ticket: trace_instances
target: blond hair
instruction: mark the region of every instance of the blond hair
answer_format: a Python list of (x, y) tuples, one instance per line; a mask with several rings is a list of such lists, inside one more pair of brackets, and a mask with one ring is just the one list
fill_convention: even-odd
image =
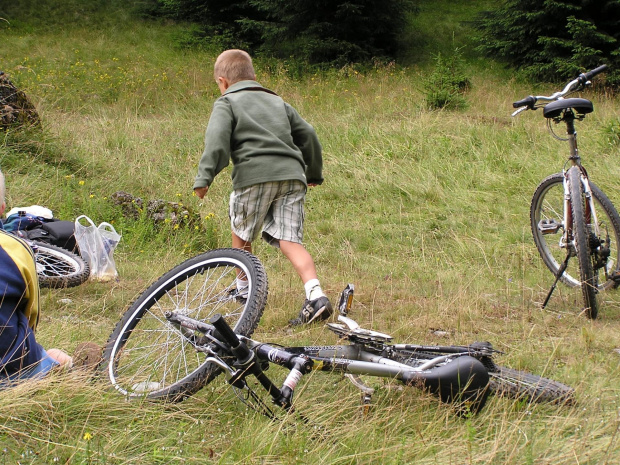
[(248, 53), (242, 50), (234, 49), (223, 51), (218, 57), (214, 66), (214, 78), (223, 77), (228, 80), (230, 84), (244, 80), (254, 80), (256, 76), (254, 70), (251, 57)]

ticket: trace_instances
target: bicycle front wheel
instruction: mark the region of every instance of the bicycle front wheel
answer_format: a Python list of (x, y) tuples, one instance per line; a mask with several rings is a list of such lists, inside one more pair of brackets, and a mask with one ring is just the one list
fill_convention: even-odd
[[(196, 392), (220, 373), (220, 368), (206, 360), (207, 355), (200, 350), (199, 334), (171, 324), (165, 317), (166, 312), (177, 312), (196, 320), (205, 322), (216, 313), (222, 314), (237, 334), (250, 336), (257, 326), (267, 300), (267, 278), (263, 266), (255, 256), (238, 249), (216, 249), (188, 260), (168, 272), (152, 285), (131, 305), (115, 328), (105, 348), (101, 368), (113, 386), (125, 396), (178, 401)], [(237, 274), (244, 274), (249, 284), (247, 299), (235, 295)]]
[(591, 258), (592, 256), (590, 244), (590, 237), (586, 221), (584, 210), (586, 201), (581, 180), (581, 173), (578, 167), (571, 167), (568, 173), (569, 188), (573, 227), (572, 228), (575, 251), (577, 256), (580, 271), (581, 287), (587, 316), (592, 319), (596, 318), (598, 311), (596, 299), (596, 295), (598, 291)]
[[(535, 243), (543, 261), (555, 276), (567, 253), (567, 244), (563, 242), (564, 228), (563, 220), (564, 202), (563, 173), (556, 173), (543, 180), (537, 188), (533, 197), (530, 210), (531, 229)], [(613, 276), (620, 268), (620, 217), (608, 197), (594, 184), (590, 182), (597, 222), (602, 236), (599, 240), (604, 242), (608, 240), (609, 256), (604, 264), (595, 268), (594, 272), (597, 277), (597, 286), (599, 290), (605, 290), (615, 286), (615, 280), (606, 278)], [(573, 288), (581, 285), (579, 265), (574, 261), (569, 261), (568, 267), (560, 278), (563, 283)]]
[(79, 256), (65, 249), (45, 243), (33, 241), (33, 250), (35, 251), (36, 269), (40, 286), (44, 288), (62, 288), (78, 286), (88, 280), (90, 273), (89, 265)]

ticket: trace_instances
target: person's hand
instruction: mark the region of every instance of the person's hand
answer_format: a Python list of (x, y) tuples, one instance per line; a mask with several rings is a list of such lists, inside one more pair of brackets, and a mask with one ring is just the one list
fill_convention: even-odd
[(201, 199), (203, 199), (207, 193), (208, 189), (208, 185), (204, 187), (196, 188), (194, 189), (194, 193)]
[(308, 187), (315, 187), (319, 184), (316, 183), (308, 183)]

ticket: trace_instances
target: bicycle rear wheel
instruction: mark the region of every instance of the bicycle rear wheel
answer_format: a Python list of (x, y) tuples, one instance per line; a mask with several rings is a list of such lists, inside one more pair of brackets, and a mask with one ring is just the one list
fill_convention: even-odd
[(65, 249), (41, 242), (32, 241), (35, 253), (36, 265), (36, 269), (40, 286), (44, 288), (62, 288), (78, 286), (88, 280), (90, 273), (89, 265), (79, 256)]
[(493, 370), (489, 370), (490, 382), (489, 386), (494, 394), (500, 396), (504, 396), (536, 402), (565, 403), (573, 403), (574, 389), (559, 382), (526, 372), (499, 366), (495, 366)]
[[(174, 311), (194, 319), (205, 322), (216, 313), (222, 314), (237, 334), (250, 336), (257, 326), (267, 301), (267, 278), (263, 266), (255, 256), (238, 249), (216, 249), (188, 260), (174, 268), (149, 287), (129, 308), (115, 328), (106, 345), (100, 370), (104, 371), (112, 385), (125, 396), (178, 401), (196, 392), (221, 372), (216, 365), (206, 361), (207, 354), (198, 350), (200, 334), (173, 325), (164, 317), (165, 313)], [(235, 295), (237, 273), (244, 273), (249, 283), (248, 297), (244, 300)]]
[[(537, 402), (568, 403), (572, 402), (574, 393), (572, 388), (556, 381), (523, 371), (517, 370), (496, 365), (490, 356), (475, 356), (485, 367), (489, 374), (489, 389), (491, 394)], [(422, 365), (425, 362), (443, 354), (438, 352), (418, 350), (399, 350), (393, 352), (393, 360), (415, 367)]]

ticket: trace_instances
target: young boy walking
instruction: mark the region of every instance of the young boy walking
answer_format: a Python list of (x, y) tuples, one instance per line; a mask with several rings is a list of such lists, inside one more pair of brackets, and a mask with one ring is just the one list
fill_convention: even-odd
[[(292, 264), (304, 284), (306, 298), (298, 318), (290, 321), (293, 326), (329, 318), (333, 311), (330, 301), (321, 289), (313, 259), (302, 244), (304, 215), (303, 208), (307, 187), (322, 184), (322, 149), (315, 131), (293, 108), (273, 92), (257, 83), (251, 57), (246, 51), (232, 49), (219, 54), (214, 67), (214, 77), (222, 95), (215, 101), (205, 136), (205, 147), (194, 183), (194, 191), (199, 198), (204, 198), (215, 176), (233, 161), (232, 175), (233, 191), (230, 197), (229, 214), (231, 221), (233, 247), (252, 252), (252, 243), (262, 231), (262, 238), (271, 245), (279, 248)], [(238, 277), (236, 291), (239, 298), (247, 298), (248, 284), (244, 277)]]

